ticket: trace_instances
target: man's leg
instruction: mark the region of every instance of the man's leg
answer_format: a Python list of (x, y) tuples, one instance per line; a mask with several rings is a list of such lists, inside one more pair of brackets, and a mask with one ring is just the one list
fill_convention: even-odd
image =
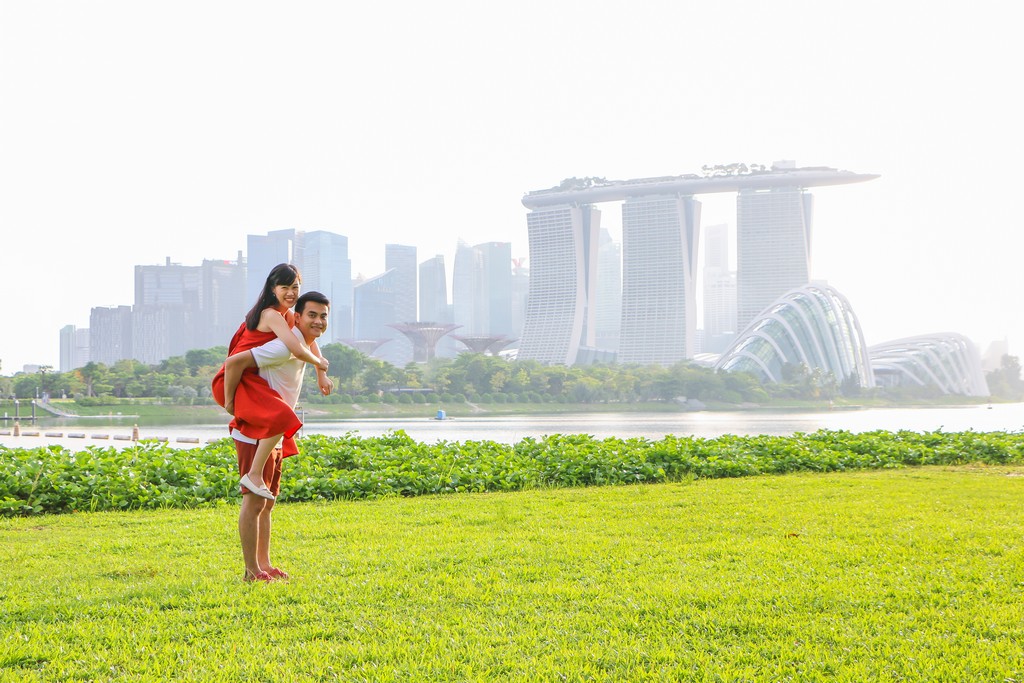
[[(263, 571), (259, 564), (258, 555), (260, 532), (260, 519), (266, 506), (270, 501), (247, 491), (245, 488), (241, 488), (242, 500), (238, 524), (238, 531), (242, 549), (246, 580), (256, 580)], [(239, 468), (239, 472), (247, 472), (251, 465), (256, 453), (257, 443), (248, 443), (235, 438), (235, 444)]]
[(246, 580), (253, 580), (261, 574), (262, 570), (258, 561), (261, 519), (264, 514), (264, 508), (273, 505), (268, 500), (247, 492), (242, 498), (238, 527), (242, 550)]
[(272, 566), (270, 562), (270, 546), (272, 523), (272, 510), (276, 501), (268, 501), (259, 515), (258, 530), (258, 537), (256, 553), (256, 559), (258, 564), (263, 571), (267, 571)]
[[(272, 530), (272, 511), (276, 502), (267, 500), (259, 518), (257, 561), (261, 569), (269, 573), (275, 578), (289, 578), (286, 573), (272, 565), (270, 557), (270, 546)], [(277, 448), (271, 454), (263, 473), (264, 478), (269, 488), (275, 495), (279, 494), (282, 471), (283, 455), (281, 448)]]

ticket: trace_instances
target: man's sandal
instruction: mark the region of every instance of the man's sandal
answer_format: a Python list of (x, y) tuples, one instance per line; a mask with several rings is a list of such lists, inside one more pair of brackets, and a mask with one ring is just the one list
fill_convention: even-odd
[(246, 570), (244, 578), (244, 582), (271, 582), (274, 580), (268, 572), (262, 571), (255, 573)]

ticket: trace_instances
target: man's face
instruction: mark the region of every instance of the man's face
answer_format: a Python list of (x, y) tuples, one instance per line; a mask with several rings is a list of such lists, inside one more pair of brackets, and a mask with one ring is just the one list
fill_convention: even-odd
[(329, 307), (323, 304), (314, 302), (307, 302), (303, 310), (296, 320), (296, 324), (303, 336), (307, 339), (315, 339), (321, 336), (326, 330), (328, 326), (328, 321)]

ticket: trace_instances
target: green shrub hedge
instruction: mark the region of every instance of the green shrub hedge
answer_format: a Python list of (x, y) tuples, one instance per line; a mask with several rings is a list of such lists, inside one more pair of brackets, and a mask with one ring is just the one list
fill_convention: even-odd
[[(994, 464), (1024, 464), (1024, 433), (866, 432), (825, 431), (791, 436), (724, 436), (712, 439), (670, 436), (659, 439), (599, 439), (586, 435), (555, 435), (537, 439), (527, 438), (513, 445), (487, 441), (419, 443), (400, 431), (377, 438), (310, 436), (300, 440), (301, 454), (286, 461), (281, 501), (370, 498), (383, 496), (517, 490), (540, 487), (561, 487), (675, 481), (691, 478), (718, 478), (805, 471), (821, 472), (925, 465)], [(96, 510), (207, 506), (238, 496), (236, 456), (231, 441), (226, 439), (200, 448), (180, 449), (157, 443), (143, 443), (129, 448), (91, 447), (75, 453), (58, 446), (30, 449), (0, 447), (0, 515), (5, 516)]]

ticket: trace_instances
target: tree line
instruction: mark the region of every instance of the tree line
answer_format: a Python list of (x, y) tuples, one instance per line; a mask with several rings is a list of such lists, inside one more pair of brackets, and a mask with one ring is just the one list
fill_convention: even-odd
[[(818, 400), (849, 396), (882, 394), (896, 398), (938, 397), (942, 394), (934, 387), (862, 389), (855, 377), (841, 379), (805, 366), (787, 366), (782, 383), (762, 385), (755, 377), (744, 373), (728, 373), (685, 361), (668, 367), (607, 364), (567, 367), (472, 353), (399, 367), (366, 355), (344, 344), (325, 344), (322, 350), (331, 363), (329, 375), (335, 380), (336, 392), (332, 397), (319, 397), (312, 382), (308, 382), (306, 402), (425, 402), (429, 399), (535, 403), (554, 401), (580, 403), (668, 401), (687, 399), (733, 403), (761, 403), (780, 398)], [(226, 356), (227, 348), (222, 346), (203, 350), (193, 350), (151, 366), (134, 360), (122, 360), (110, 366), (93, 362), (70, 372), (57, 372), (45, 365), (36, 373), (22, 373), (0, 378), (0, 396), (7, 398), (74, 398), (82, 402), (100, 403), (105, 399), (157, 398), (182, 403), (210, 402), (210, 382)], [(999, 369), (987, 374), (993, 395), (1002, 398), (1024, 398), (1024, 384), (1021, 380), (1018, 358), (1008, 355)]]

